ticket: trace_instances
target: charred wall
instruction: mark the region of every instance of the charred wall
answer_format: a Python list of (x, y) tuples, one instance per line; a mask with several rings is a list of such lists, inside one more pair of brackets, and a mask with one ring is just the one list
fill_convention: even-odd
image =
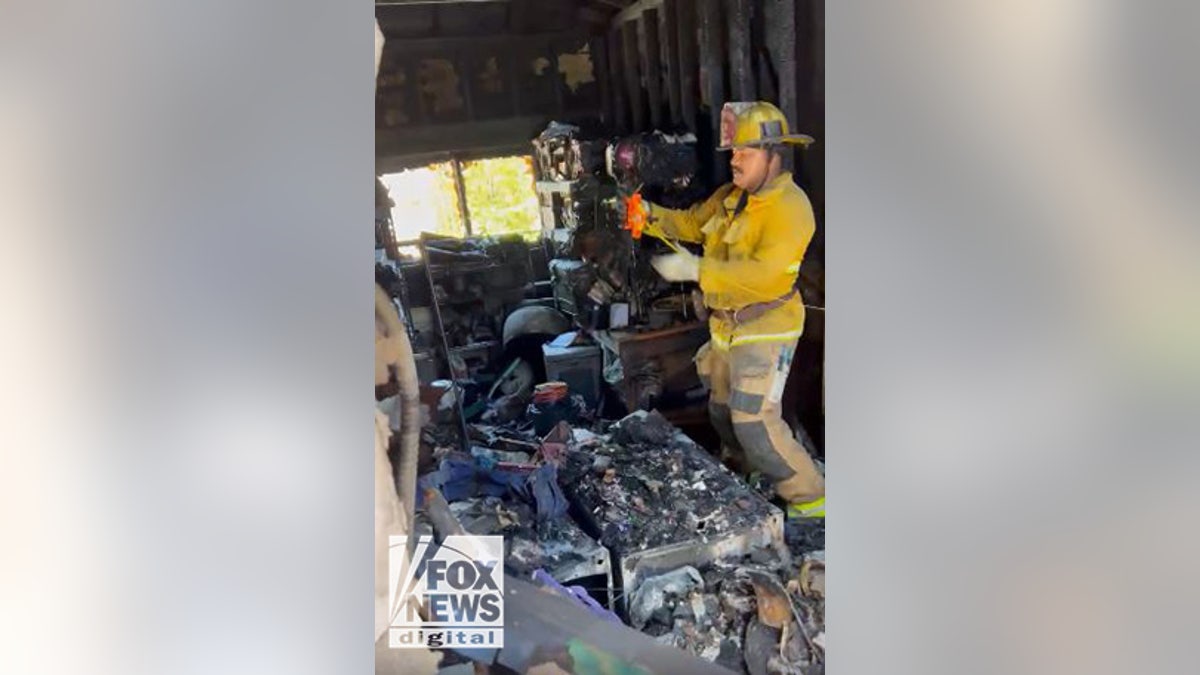
[[(420, 156), (452, 152), (484, 154), (528, 150), (528, 142), (552, 120), (595, 126), (611, 135), (657, 130), (696, 132), (702, 148), (714, 148), (719, 109), (726, 100), (764, 99), (777, 103), (797, 129), (818, 139), (814, 145), (790, 157), (797, 181), (811, 196), (820, 223), (813, 253), (823, 258), (824, 184), (824, 1), (820, 0), (510, 0), (506, 2), (476, 2), (377, 7), (377, 15), (386, 38), (376, 103), (376, 149), (380, 170), (391, 170)], [(727, 158), (711, 150), (704, 154), (705, 172), (714, 184), (728, 179)]]

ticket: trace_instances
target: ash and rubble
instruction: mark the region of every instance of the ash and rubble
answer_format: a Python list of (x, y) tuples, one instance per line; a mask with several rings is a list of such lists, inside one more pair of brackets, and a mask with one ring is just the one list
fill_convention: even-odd
[(643, 581), (630, 602), (630, 624), (663, 644), (682, 649), (737, 672), (759, 675), (810, 674), (823, 672), (824, 638), (824, 598), (823, 555), (812, 554), (796, 564), (764, 565), (748, 560), (719, 562), (699, 569), (688, 566)]
[[(625, 555), (683, 541), (703, 541), (756, 524), (777, 509), (767, 501), (769, 486), (762, 490), (746, 483), (657, 413), (637, 412), (616, 423), (598, 422), (590, 428), (562, 425), (540, 440), (526, 424), (470, 425), (471, 441), (478, 446), (471, 453), (477, 472), (469, 496), (450, 501), (451, 510), (469, 533), (504, 535), (507, 571), (527, 579), (539, 569), (564, 585), (595, 572), (602, 557), (606, 568)], [(824, 672), (824, 521), (788, 522), (783, 530), (787, 551), (758, 547), (741, 557), (687, 565), (642, 578), (624, 600), (622, 620), (660, 642), (684, 650), (736, 672), (752, 675), (811, 675)], [(540, 503), (524, 485), (531, 479), (487, 481), (488, 471), (514, 471), (527, 477), (547, 463), (555, 466), (554, 480), (573, 509), (566, 513), (553, 498)], [(462, 453), (440, 453), (443, 460), (465, 461)]]
[(657, 413), (634, 413), (613, 426), (609, 433), (569, 452), (561, 474), (568, 498), (577, 505), (603, 544), (621, 555), (684, 541), (701, 541), (757, 525), (776, 509), (754, 492), (739, 478)]
[(514, 574), (527, 578), (540, 568), (558, 580), (570, 580), (586, 574), (600, 564), (598, 557), (602, 556), (607, 562), (607, 554), (595, 540), (588, 536), (569, 518), (564, 517), (546, 521), (538, 521), (533, 508), (521, 501), (491, 497), (469, 498), (450, 504), (451, 511), (469, 533), (479, 535), (504, 535), (506, 565)]

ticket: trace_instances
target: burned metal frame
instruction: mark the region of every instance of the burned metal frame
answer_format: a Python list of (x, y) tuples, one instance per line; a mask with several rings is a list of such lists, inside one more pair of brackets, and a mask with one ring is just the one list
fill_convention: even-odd
[(444, 355), (450, 372), (451, 386), (456, 408), (455, 412), (459, 423), (460, 437), (460, 447), (464, 452), (468, 452), (470, 447), (469, 432), (467, 426), (462, 398), (462, 392), (457, 382), (451, 358), (451, 353), (432, 272), (432, 262), (430, 258), (427, 243), (426, 233), (423, 232), (418, 244), (431, 296), (431, 302), (434, 312), (434, 316)]

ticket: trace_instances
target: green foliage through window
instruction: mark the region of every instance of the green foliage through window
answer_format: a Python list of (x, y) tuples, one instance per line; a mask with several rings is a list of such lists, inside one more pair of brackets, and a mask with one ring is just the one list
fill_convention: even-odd
[(431, 232), (448, 236), (461, 237), (466, 234), (458, 202), (452, 162), (440, 162), (424, 167), (381, 176), (394, 204), (392, 208), (393, 228), (398, 241), (417, 240), (422, 232)]
[(534, 186), (532, 158), (528, 156), (515, 156), (466, 162), (461, 165), (472, 232), (476, 235), (518, 234), (530, 240), (537, 239), (541, 230), (538, 202)]
[[(536, 240), (541, 230), (539, 208), (534, 185), (532, 158), (528, 156), (512, 156), (464, 162), (460, 163), (472, 234), (476, 236), (519, 235), (528, 240)], [(394, 231), (398, 241), (416, 240), (423, 231), (462, 238), (467, 233), (457, 190), (453, 161), (446, 161), (382, 176), (394, 205), (392, 211)]]

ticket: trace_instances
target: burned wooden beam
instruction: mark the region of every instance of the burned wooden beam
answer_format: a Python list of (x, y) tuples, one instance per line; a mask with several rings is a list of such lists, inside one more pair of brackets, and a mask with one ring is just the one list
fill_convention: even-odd
[(601, 118), (606, 125), (613, 126), (615, 121), (615, 109), (610, 84), (609, 63), (607, 42), (603, 37), (595, 36), (589, 40), (589, 48), (595, 76), (599, 89), (601, 105)]
[(621, 134), (628, 133), (631, 125), (628, 98), (624, 83), (624, 57), (620, 31), (614, 30), (609, 32), (607, 39), (609, 70), (608, 74), (615, 115), (612, 123), (615, 130)]
[[(764, 7), (764, 22), (766, 43), (778, 81), (778, 98), (777, 103), (791, 125), (800, 126), (799, 111), (796, 32), (797, 28), (796, 0), (766, 0)], [(790, 169), (795, 165), (794, 152), (785, 152), (785, 166)], [(793, 132), (810, 133), (797, 127)]]
[(755, 10), (751, 17), (751, 52), (752, 64), (755, 70), (757, 90), (757, 100), (777, 102), (779, 97), (778, 86), (778, 78), (775, 71), (775, 67), (769, 53), (770, 49), (767, 40), (767, 30), (765, 22), (765, 5), (755, 5)]
[(752, 6), (751, 0), (725, 0), (729, 42), (730, 81), (733, 98), (742, 101), (754, 100), (757, 96), (751, 57), (751, 44), (750, 33)]
[(624, 76), (629, 103), (632, 114), (632, 130), (637, 133), (646, 129), (646, 103), (639, 70), (640, 59), (638, 44), (638, 24), (634, 22), (627, 22), (620, 27), (624, 57)]
[(797, 65), (800, 72), (798, 87), (799, 108), (797, 125), (800, 131), (814, 136), (817, 143), (798, 153), (797, 166), (803, 181), (802, 186), (810, 194), (818, 224), (813, 246), (819, 251), (824, 249), (824, 192), (825, 158), (824, 79), (824, 0), (805, 0), (799, 3), (798, 16), (800, 47)]
[(647, 91), (651, 126), (655, 129), (661, 129), (663, 125), (663, 94), (660, 45), (659, 40), (659, 14), (657, 9), (648, 9), (638, 20), (640, 36), (642, 40), (641, 50), (642, 54), (642, 71)]
[(476, 118), (472, 88), (473, 83), (472, 72), (470, 66), (470, 62), (462, 51), (455, 54), (453, 63), (461, 84), (462, 94), (467, 121), (472, 121)]
[(456, 157), (451, 159), (455, 180), (455, 185), (457, 198), (463, 220), (464, 230), (467, 237), (472, 236), (473, 232), (471, 222), (469, 205), (465, 189), (465, 182), (463, 178), (462, 165), (461, 161)]
[(520, 70), (514, 55), (510, 52), (505, 54), (503, 61), (506, 80), (506, 85), (510, 92), (512, 112), (513, 116), (519, 116), (521, 113), (521, 93)]
[[(390, 161), (401, 156), (489, 149), (522, 150), (528, 152), (530, 139), (542, 131), (551, 119), (549, 114), (539, 114), (493, 120), (479, 120), (467, 123), (432, 124), (427, 126), (413, 125), (401, 128), (376, 129), (375, 142), (377, 162)], [(578, 121), (584, 116), (567, 114), (560, 121), (569, 122)]]
[(711, 132), (712, 150), (712, 163), (709, 170), (713, 185), (721, 184), (729, 180), (729, 170), (725, 156), (717, 150), (720, 125), (720, 110), (727, 99), (725, 84), (725, 52), (722, 38), (725, 32), (721, 14), (721, 0), (697, 0), (697, 7), (700, 78), (703, 103), (708, 115), (707, 128)]
[(677, 28), (679, 0), (664, 0), (660, 13), (659, 34), (661, 44), (664, 80), (666, 88), (670, 124), (677, 127), (683, 123), (680, 107), (681, 101), (680, 91), (681, 87), (679, 49), (679, 34)]
[(386, 49), (401, 54), (422, 53), (449, 53), (462, 49), (505, 49), (533, 43), (551, 44), (556, 42), (581, 38), (584, 34), (579, 30), (570, 30), (517, 35), (478, 36), (474, 37), (400, 38), (389, 39), (386, 43)]
[(549, 63), (549, 76), (552, 78), (554, 94), (556, 105), (556, 113), (560, 115), (566, 111), (566, 101), (565, 84), (560, 69), (557, 50), (552, 44), (545, 55)]
[(622, 23), (638, 19), (646, 10), (659, 7), (664, 0), (638, 0), (635, 2), (627, 2), (625, 8), (618, 15), (613, 23)]
[(695, 5), (694, 0), (670, 0), (676, 11), (676, 23), (675, 32), (678, 42), (678, 74), (680, 97), (680, 110), (683, 123), (688, 130), (694, 133), (698, 131), (699, 85), (698, 86), (697, 36)]

